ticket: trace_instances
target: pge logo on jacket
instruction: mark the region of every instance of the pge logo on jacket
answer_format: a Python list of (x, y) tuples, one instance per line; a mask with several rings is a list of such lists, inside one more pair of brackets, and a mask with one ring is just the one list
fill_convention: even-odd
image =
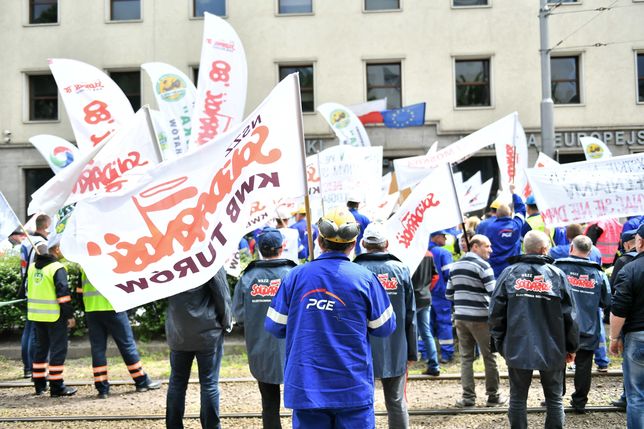
[(552, 289), (552, 282), (545, 280), (543, 275), (538, 276), (534, 276), (533, 280), (526, 278), (521, 278), (516, 280), (514, 287), (517, 290), (523, 290), (533, 292), (550, 292)]
[(588, 275), (580, 275), (579, 278), (569, 275), (568, 274), (567, 278), (571, 286), (580, 288), (589, 289), (594, 289), (596, 283), (596, 279), (590, 279)]
[(347, 306), (342, 299), (336, 295), (330, 292), (325, 288), (320, 288), (309, 291), (303, 295), (300, 301), (301, 303), (308, 296), (315, 293), (321, 293), (336, 299), (335, 300), (327, 299), (329, 298), (322, 299), (310, 297), (306, 305), (306, 310), (312, 310), (333, 311), (335, 306), (338, 301), (344, 306)]
[(388, 291), (392, 291), (397, 290), (398, 286), (398, 282), (396, 278), (395, 277), (389, 278), (389, 274), (387, 273), (383, 273), (385, 274), (377, 274), (377, 277), (379, 281), (384, 288), (384, 289)]

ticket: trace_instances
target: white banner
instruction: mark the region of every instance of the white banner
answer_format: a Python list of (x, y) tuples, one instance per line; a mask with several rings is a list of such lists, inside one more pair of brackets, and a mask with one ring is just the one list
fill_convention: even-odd
[(433, 154), (406, 158), (394, 159), (394, 166), (399, 190), (414, 186), (430, 173), (432, 169), (443, 163), (455, 163), (466, 159), (478, 151), (488, 146), (498, 143), (512, 142), (515, 113), (513, 113), (453, 143)]
[(247, 90), (247, 66), (244, 48), (237, 34), (231, 25), (225, 20), (206, 12), (204, 16), (204, 29), (196, 98), (194, 112), (192, 118), (192, 129), (188, 149), (193, 150), (198, 146), (208, 143), (237, 126), (243, 119)]
[(389, 244), (389, 251), (407, 265), (413, 274), (428, 248), (430, 234), (435, 231), (452, 227), (462, 222), (462, 216), (459, 212), (457, 201), (451, 182), (451, 170), (449, 164), (443, 164), (439, 166), (417, 186), (396, 213), (385, 223), (387, 231)]
[(564, 226), (573, 223), (581, 223), (603, 219), (644, 214), (644, 154), (634, 154), (601, 160), (563, 164), (557, 167), (528, 169), (527, 174), (542, 216), (546, 224), (551, 227)]
[(461, 200), (462, 208), (463, 212), (472, 212), (486, 208), (489, 198), (493, 182), (493, 179), (490, 179), (485, 182), (469, 189)]
[(369, 138), (363, 125), (359, 119), (349, 108), (337, 103), (325, 103), (317, 107), (317, 109), (325, 120), (331, 127), (338, 138), (340, 145), (346, 145), (356, 147), (367, 147), (371, 146)]
[[(548, 156), (544, 152), (540, 152), (534, 166), (534, 168), (552, 167), (556, 167), (560, 165), (559, 163)], [(529, 181), (526, 186), (526, 197), (532, 195), (533, 191)], [(511, 201), (511, 194), (509, 197), (509, 201)], [(526, 177), (527, 179), (527, 174)]]
[(186, 75), (178, 69), (166, 63), (154, 62), (142, 64), (141, 68), (146, 71), (150, 78), (159, 110), (163, 116), (167, 125), (163, 128), (167, 129), (167, 149), (163, 150), (165, 159), (172, 159), (187, 152), (192, 128), (191, 118), (193, 113), (196, 95), (196, 89), (194, 85)]
[(55, 212), (60, 208), (101, 192), (115, 192), (122, 188), (128, 180), (133, 180), (149, 168), (160, 162), (158, 149), (151, 136), (144, 109), (140, 109), (135, 116), (110, 139), (102, 142), (91, 150), (82, 154), (78, 160), (55, 176), (33, 194), (28, 209), (29, 214), (41, 211), (51, 214)]
[(3, 194), (0, 191), (0, 242), (4, 240), (15, 230), (20, 226), (20, 222), (14, 211), (13, 211)]
[(49, 59), (49, 65), (56, 82), (71, 123), (78, 147), (82, 151), (87, 151), (96, 145), (110, 137), (130, 120), (134, 114), (131, 104), (118, 85), (106, 74), (93, 66), (79, 61), (67, 59)]
[(71, 143), (64, 139), (53, 135), (37, 135), (29, 138), (29, 142), (35, 147), (47, 162), (54, 173), (56, 174), (69, 165), (79, 156), (79, 149)]
[(580, 137), (579, 139), (585, 155), (586, 160), (595, 160), (611, 158), (612, 154), (610, 150), (604, 142), (594, 137)]
[(500, 187), (503, 189), (509, 189), (509, 184), (514, 183), (517, 194), (522, 195), (525, 199), (527, 180), (523, 171), (529, 167), (527, 163), (528, 159), (527, 142), (524, 130), (519, 121), (517, 112), (512, 115), (514, 119), (505, 123), (503, 129), (498, 130), (496, 137), (495, 144), (496, 157), (500, 172)]
[(300, 120), (297, 75), (293, 73), (279, 83), (264, 102), (244, 121), (220, 139), (220, 144), (204, 145), (178, 159), (168, 161), (151, 169), (136, 183), (129, 183), (119, 192), (99, 198), (85, 200), (78, 203), (63, 235), (62, 249), (67, 258), (79, 263), (85, 270), (89, 279), (112, 304), (116, 311), (122, 311), (199, 286), (211, 278), (237, 248), (248, 220), (252, 203), (265, 195), (303, 196), (306, 191), (303, 162), (303, 138), (298, 125)]
[(386, 221), (389, 217), (394, 209), (398, 201), (400, 195), (399, 191), (394, 193), (383, 196), (378, 204), (372, 206), (366, 205), (359, 211), (364, 214), (372, 221)]

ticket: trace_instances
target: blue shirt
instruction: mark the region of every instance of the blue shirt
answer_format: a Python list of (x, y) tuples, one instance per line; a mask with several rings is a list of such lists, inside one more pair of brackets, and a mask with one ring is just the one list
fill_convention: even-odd
[(493, 251), (488, 261), (494, 270), (495, 278), (498, 278), (503, 270), (509, 265), (508, 258), (519, 255), (521, 248), (521, 233), (525, 220), (525, 206), (521, 198), (517, 195), (513, 194), (513, 202), (515, 210), (515, 215), (513, 218), (507, 217), (496, 218), (486, 229), (485, 235), (489, 238)]
[(446, 301), (445, 293), (447, 284), (450, 274), (450, 269), (453, 262), (453, 258), (451, 253), (445, 249), (436, 245), (436, 244), (430, 241), (428, 248), (428, 250), (432, 253), (436, 270), (438, 274), (438, 280), (431, 292), (433, 300), (442, 300)]
[[(301, 245), (303, 245), (303, 249), (299, 252), (298, 256), (300, 259), (304, 259), (308, 258), (309, 252), (309, 248), (306, 219), (304, 218), (289, 227), (298, 231)], [(312, 224), (311, 226), (313, 237), (313, 241), (314, 243), (318, 236), (318, 229), (316, 225)]]
[(361, 228), (357, 240), (355, 248), (355, 254), (358, 255), (362, 252), (360, 244), (365, 230), (368, 225), (369, 225), (370, 221), (366, 216), (358, 212), (357, 209), (351, 208), (349, 210), (354, 217), (357, 222), (359, 223)]

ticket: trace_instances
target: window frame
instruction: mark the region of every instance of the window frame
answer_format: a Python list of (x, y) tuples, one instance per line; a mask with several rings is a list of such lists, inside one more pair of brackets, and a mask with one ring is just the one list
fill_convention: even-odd
[(375, 9), (373, 10), (367, 9), (367, 1), (369, 0), (362, 0), (362, 12), (365, 13), (382, 13), (401, 12), (403, 9), (403, 1), (405, 0), (398, 0), (398, 8), (396, 9)]
[[(277, 78), (276, 79), (278, 83), (281, 81), (281, 74), (280, 72), (282, 67), (311, 67), (313, 74), (313, 86), (311, 90), (313, 94), (313, 109), (310, 111), (306, 111), (302, 110), (302, 115), (315, 115), (317, 106), (316, 101), (316, 87), (317, 83), (316, 74), (316, 60), (308, 59), (302, 59), (304, 60), (295, 61), (291, 60), (287, 61), (275, 61)], [(300, 86), (300, 96), (302, 93), (302, 89)]]
[[(644, 90), (640, 95), (639, 89), (639, 85), (640, 79), (644, 80), (644, 49), (635, 49), (634, 52), (635, 86), (635, 97), (636, 105), (644, 105)], [(643, 67), (641, 71), (642, 78), (640, 76), (640, 71), (638, 68), (638, 57), (642, 55), (643, 61)], [(642, 100), (639, 100), (641, 96)]]
[[(585, 106), (585, 94), (583, 90), (583, 61), (581, 52), (565, 52), (559, 53), (558, 51), (556, 55), (550, 55), (550, 78), (551, 94), (550, 94), (554, 107), (568, 107)], [(576, 66), (577, 88), (579, 98), (579, 102), (573, 103), (556, 103), (554, 96), (554, 92), (552, 89), (554, 81), (552, 78), (552, 60), (558, 58), (576, 58), (577, 60)], [(563, 82), (567, 80), (560, 80)]]
[(491, 8), (492, 6), (492, 1), (494, 0), (485, 0), (488, 2), (484, 5), (457, 5), (455, 4), (455, 0), (451, 0), (450, 3), (450, 7), (453, 9), (458, 9), (456, 10), (465, 9), (472, 9)]
[(57, 18), (56, 22), (46, 23), (39, 23), (31, 22), (32, 14), (33, 2), (37, 0), (28, 0), (25, 4), (25, 9), (26, 21), (24, 26), (51, 26), (60, 25), (60, 0), (56, 0), (56, 4)]
[[(57, 85), (52, 73), (47, 71), (26, 71), (24, 74), (25, 99), (23, 113), (23, 123), (33, 124), (56, 123), (60, 122), (61, 113), (60, 106), (60, 96)], [(56, 118), (44, 119), (32, 119), (33, 106), (32, 85), (31, 77), (35, 77), (36, 76), (50, 76), (54, 82), (54, 85), (56, 97)], [(45, 98), (48, 99), (53, 99), (52, 95)]]
[(139, 2), (139, 7), (140, 11), (139, 18), (135, 19), (126, 19), (114, 20), (112, 17), (112, 6), (114, 1), (122, 1), (120, 0), (105, 0), (106, 18), (106, 23), (137, 23), (143, 21), (144, 0), (135, 0)]
[[(495, 107), (494, 87), (493, 83), (494, 81), (493, 54), (482, 54), (480, 55), (460, 55), (452, 57), (452, 82), (454, 83), (453, 90), (453, 110), (479, 110), (494, 109)], [(487, 83), (489, 87), (489, 105), (467, 106), (458, 106), (458, 94), (456, 78), (456, 64), (460, 61), (467, 61), (471, 62), (476, 61), (488, 61), (488, 81)]]
[[(189, 0), (189, 19), (194, 20), (202, 20), (204, 19), (203, 15), (199, 16), (195, 15), (196, 9), (196, 4), (197, 0)], [(224, 2), (225, 14), (223, 15), (215, 15), (219, 17), (219, 18), (226, 19), (228, 18), (229, 14), (228, 15), (229, 9), (229, 0), (221, 0)]]
[[(132, 107), (135, 112), (139, 109), (145, 104), (143, 98), (143, 93), (142, 76), (141, 69), (131, 68), (116, 68), (112, 69), (106, 69), (105, 71), (108, 76), (113, 80), (113, 75), (120, 73), (139, 73), (139, 91), (138, 93), (140, 105), (137, 110), (133, 105)], [(113, 82), (121, 89), (131, 105), (132, 103), (129, 97), (129, 93), (127, 93), (120, 87), (116, 81)]]
[[(365, 86), (364, 84), (365, 92), (364, 100), (368, 102), (369, 91), (371, 87), (369, 86), (368, 71), (369, 66), (382, 65), (391, 65), (395, 64), (399, 65), (400, 69), (400, 107), (392, 107), (392, 109), (400, 108), (405, 106), (404, 99), (404, 94), (403, 90), (404, 86), (404, 78), (403, 80), (404, 72), (404, 63), (403, 58), (393, 58), (385, 59), (379, 58), (381, 59), (364, 59), (364, 67), (363, 69)], [(389, 88), (386, 86), (380, 86), (384, 88)], [(389, 109), (389, 106), (386, 107)]]
[(281, 13), (280, 10), (280, 1), (282, 0), (275, 0), (275, 16), (278, 17), (302, 16), (310, 16), (315, 14), (315, 2), (314, 0), (310, 0), (311, 4), (311, 12), (305, 12), (285, 13)]

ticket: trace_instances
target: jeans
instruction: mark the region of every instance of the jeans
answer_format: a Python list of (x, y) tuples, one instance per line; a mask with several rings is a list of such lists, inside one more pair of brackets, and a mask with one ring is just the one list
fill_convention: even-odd
[(477, 343), (483, 357), (485, 369), (486, 393), (489, 399), (498, 400), (499, 390), (499, 376), (496, 355), (490, 351), (490, 334), (487, 322), (479, 322), (460, 320), (455, 320), (455, 325), (459, 343), (459, 349), (461, 357), (461, 382), (463, 389), (463, 400), (475, 400), (476, 396), (473, 367), (473, 363), (475, 359), (475, 351)]
[(381, 379), (388, 417), (388, 425), (389, 429), (407, 429), (409, 426), (409, 419), (407, 405), (405, 395), (405, 389), (407, 374), (405, 374), (395, 377)]
[(260, 391), (262, 404), (262, 417), (263, 429), (281, 429), (280, 412), (280, 384), (271, 384), (258, 381), (258, 386)]
[(577, 351), (575, 358), (575, 371), (574, 380), (575, 390), (571, 398), (571, 405), (575, 408), (585, 408), (588, 401), (588, 396), (591, 386), (591, 376), (593, 357), (593, 350), (580, 350)]
[(644, 331), (626, 333), (625, 338), (623, 358), (623, 366), (624, 380), (627, 402), (627, 426), (629, 429), (644, 428)]
[[(528, 429), (527, 414), (527, 398), (532, 379), (533, 370), (529, 369), (519, 369), (508, 367), (510, 386), (510, 399), (508, 415), (509, 421), (512, 429)], [(547, 371), (540, 371), (541, 382), (546, 401), (546, 408), (547, 406), (545, 425), (545, 429), (558, 429), (563, 428), (564, 422), (564, 411), (563, 407), (562, 396), (565, 368), (559, 370)]]
[(31, 371), (34, 357), (36, 350), (36, 340), (35, 326), (33, 321), (27, 320), (25, 324), (21, 338), (21, 350), (23, 366), (23, 371)]
[(600, 338), (598, 347), (594, 350), (594, 358), (595, 364), (599, 367), (606, 367), (610, 364), (610, 360), (608, 356), (607, 346), (606, 341), (606, 336), (605, 329), (603, 321), (603, 314), (601, 309), (599, 309)]
[(428, 368), (431, 370), (439, 370), (439, 365), (436, 347), (430, 328), (430, 319), (431, 305), (417, 310), (416, 315), (419, 334), (425, 346), (427, 353)]
[(181, 351), (171, 350), (170, 356), (171, 370), (166, 403), (166, 428), (171, 429), (183, 429), (183, 419), (185, 412), (185, 398), (193, 360), (196, 356), (198, 367), (201, 396), (200, 421), (203, 429), (220, 429), (219, 404), (219, 373), (223, 351), (223, 334), (214, 349), (195, 351)]

